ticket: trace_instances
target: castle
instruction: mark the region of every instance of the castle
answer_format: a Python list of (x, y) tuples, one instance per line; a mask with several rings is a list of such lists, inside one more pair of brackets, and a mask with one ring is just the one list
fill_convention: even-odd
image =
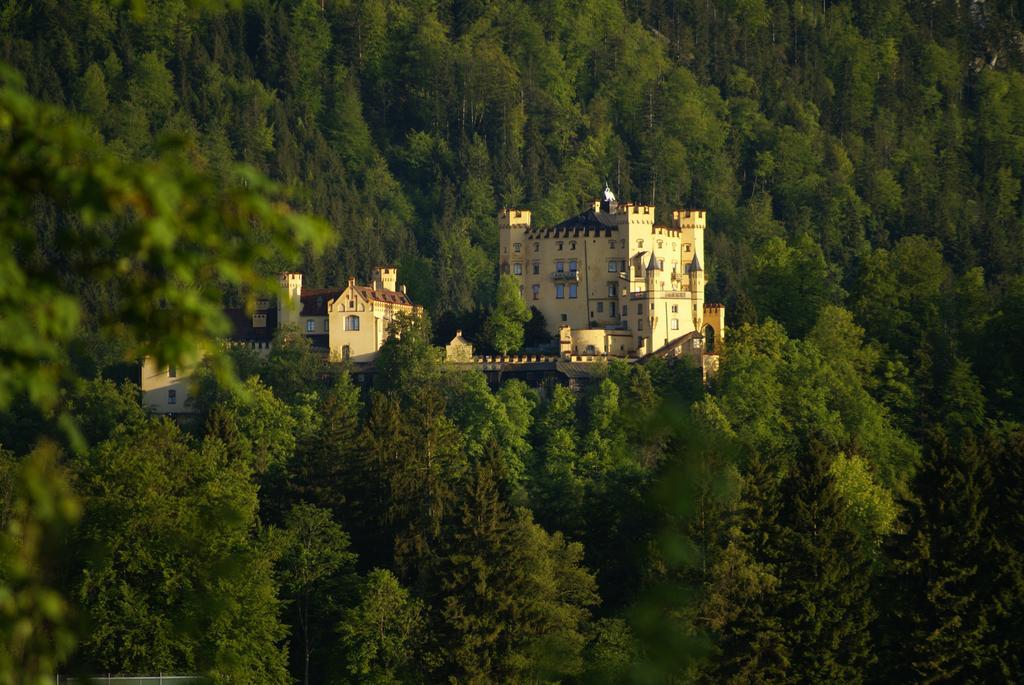
[[(314, 348), (336, 361), (351, 361), (360, 365), (372, 362), (389, 335), (389, 325), (398, 313), (421, 314), (422, 308), (413, 304), (403, 286), (397, 286), (397, 268), (388, 266), (373, 268), (371, 284), (360, 285), (351, 277), (344, 288), (305, 288), (302, 273), (287, 272), (280, 275), (280, 294), (274, 306), (268, 298), (260, 299), (251, 313), (243, 309), (226, 309), (224, 313), (233, 325), (227, 344), (247, 346), (261, 354), (268, 354), (276, 330), (289, 327), (308, 337)], [(140, 383), (143, 394), (143, 405), (158, 413), (190, 413), (189, 395), (190, 389), (190, 370), (158, 366), (150, 357), (142, 362)]]
[[(716, 370), (724, 333), (724, 306), (705, 302), (704, 255), (705, 211), (675, 210), (668, 226), (655, 224), (655, 206), (618, 202), (608, 188), (603, 198), (581, 213), (551, 227), (532, 227), (530, 210), (504, 209), (499, 212), (499, 272), (516, 277), (522, 298), (543, 315), (549, 333), (558, 341), (558, 355), (474, 357), (471, 344), (457, 334), (446, 350), (451, 368), (474, 368), (498, 379), (518, 376), (531, 383), (555, 375), (572, 382), (601, 375), (603, 362), (611, 356), (640, 361), (646, 357), (690, 357), (706, 376)], [(301, 273), (280, 274), (280, 293), (274, 306), (269, 298), (260, 300), (252, 313), (242, 309), (224, 310), (234, 328), (227, 342), (268, 353), (276, 330), (290, 327), (309, 338), (313, 346), (334, 361), (350, 361), (362, 367), (361, 374), (372, 373), (372, 362), (389, 335), (389, 325), (400, 311), (418, 316), (422, 311), (397, 284), (397, 268), (375, 267), (370, 285), (358, 285), (352, 277), (344, 288), (305, 288)], [(160, 367), (147, 358), (140, 369), (144, 405), (158, 413), (189, 413), (189, 370)]]
[(640, 357), (668, 350), (686, 340), (699, 349), (700, 357), (715, 356), (724, 336), (724, 306), (705, 302), (704, 257), (705, 212), (701, 210), (675, 210), (667, 227), (655, 223), (655, 206), (618, 202), (608, 188), (602, 200), (595, 200), (587, 210), (551, 227), (532, 227), (530, 210), (504, 208), (498, 213), (500, 273), (513, 275), (519, 282), (519, 291), (525, 302), (542, 313), (549, 333), (558, 339), (561, 356)]

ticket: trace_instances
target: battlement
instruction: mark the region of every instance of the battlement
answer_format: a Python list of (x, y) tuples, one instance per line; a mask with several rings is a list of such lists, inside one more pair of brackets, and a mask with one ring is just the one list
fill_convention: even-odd
[(652, 234), (668, 237), (679, 237), (681, 232), (680, 228), (676, 227), (658, 226), (654, 226), (652, 230)]
[(706, 210), (674, 210), (672, 213), (672, 225), (677, 228), (684, 229), (692, 229), (697, 228), (704, 229), (706, 226)]
[(618, 209), (620, 213), (624, 215), (629, 223), (647, 223), (653, 225), (655, 214), (655, 206), (630, 203), (624, 203), (619, 205)]
[(397, 268), (393, 266), (376, 266), (372, 271), (372, 285), (375, 290), (384, 290), (395, 291), (397, 282)]
[(498, 214), (498, 220), (499, 228), (506, 229), (508, 228), (519, 227), (529, 228), (531, 221), (531, 210), (508, 208), (502, 208)]

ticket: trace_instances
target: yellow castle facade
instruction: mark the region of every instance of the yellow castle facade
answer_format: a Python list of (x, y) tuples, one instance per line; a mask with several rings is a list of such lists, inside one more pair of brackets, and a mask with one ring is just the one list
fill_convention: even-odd
[(642, 357), (666, 348), (691, 333), (699, 334), (704, 355), (715, 355), (724, 337), (724, 306), (705, 302), (704, 255), (705, 210), (674, 210), (668, 226), (655, 223), (655, 206), (618, 202), (607, 188), (603, 200), (596, 200), (586, 211), (553, 226), (533, 226), (529, 209), (503, 209), (498, 214), (500, 271), (517, 277), (526, 304), (542, 312), (549, 333), (559, 341), (561, 355)]
[[(302, 273), (293, 272), (282, 273), (276, 306), (268, 297), (259, 301), (251, 314), (243, 309), (226, 309), (225, 313), (231, 321), (233, 331), (226, 342), (231, 345), (244, 345), (262, 354), (268, 354), (276, 331), (281, 328), (291, 328), (309, 339), (314, 349), (320, 350), (333, 361), (350, 361), (357, 364), (371, 363), (390, 334), (390, 324), (399, 312), (418, 316), (423, 310), (411, 301), (404, 286), (397, 286), (397, 269), (391, 265), (373, 268), (371, 283), (362, 286), (351, 277), (343, 288), (304, 288)], [(144, 406), (157, 413), (190, 413), (190, 369), (159, 366), (148, 357), (141, 365), (140, 378)]]

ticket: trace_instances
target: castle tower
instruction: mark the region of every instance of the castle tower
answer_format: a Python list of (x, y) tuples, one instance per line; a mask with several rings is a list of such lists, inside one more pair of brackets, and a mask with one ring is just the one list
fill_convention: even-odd
[(500, 263), (500, 274), (513, 273), (513, 264), (518, 262), (520, 266), (520, 275), (524, 270), (522, 266), (526, 256), (525, 235), (531, 224), (531, 212), (527, 210), (502, 208), (498, 213)]
[(702, 264), (704, 260), (704, 233), (706, 226), (706, 212), (702, 210), (673, 210), (672, 215), (671, 227), (679, 229), (684, 251), (683, 255), (688, 257), (690, 253), (698, 258)]
[(301, 308), (302, 274), (293, 272), (282, 272), (279, 277), (280, 288), (285, 292), (278, 294), (278, 326), (299, 326), (299, 313)]
[(689, 287), (693, 304), (693, 316), (694, 330), (700, 331), (704, 312), (703, 308), (705, 282), (704, 279), (704, 273), (697, 255), (695, 254), (691, 262), (686, 268), (689, 281)]
[(389, 266), (378, 266), (373, 269), (372, 276), (372, 287), (376, 290), (386, 290), (395, 291), (397, 288), (397, 268)]

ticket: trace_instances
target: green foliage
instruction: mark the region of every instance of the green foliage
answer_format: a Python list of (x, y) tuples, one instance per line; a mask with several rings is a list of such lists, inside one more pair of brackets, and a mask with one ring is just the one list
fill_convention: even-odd
[(484, 336), (488, 343), (498, 352), (503, 355), (521, 348), (524, 342), (524, 325), (531, 319), (531, 313), (519, 292), (518, 280), (507, 274), (502, 274), (499, 280), (495, 305), (489, 315), (484, 327)]
[(71, 466), (86, 512), (75, 538), (76, 557), (82, 565), (75, 593), (90, 617), (91, 629), (82, 642), (81, 658), (106, 671), (207, 671), (217, 680), (284, 682), (286, 678), (285, 652), (279, 645), (286, 632), (279, 619), (280, 603), (273, 575), (271, 548), (255, 536), (257, 493), (247, 463), (233, 460), (217, 437), (192, 447), (182, 432), (166, 420), (154, 420), (132, 432), (118, 431)]
[(358, 604), (345, 613), (338, 627), (338, 633), (347, 654), (347, 671), (360, 682), (383, 683), (414, 682), (423, 675), (416, 672), (416, 655), (424, 638), (425, 623), (423, 603), (410, 595), (389, 570), (374, 569), (367, 578)]
[(846, 514), (852, 522), (855, 528), (867, 535), (880, 537), (892, 533), (897, 516), (897, 508), (891, 493), (875, 482), (869, 469), (862, 458), (855, 455), (848, 457), (842, 454), (837, 456), (830, 466), (829, 471), (837, 493), (848, 509)]
[[(27, 679), (62, 668), (195, 668), (232, 683), (322, 678), (399, 682), (433, 679), (524, 681), (883, 682), (1011, 680), (1022, 668), (1020, 423), (1024, 406), (1024, 206), (1024, 103), (1019, 12), (1012, 3), (739, 2), (353, 3), (348, 2), (9, 2), (0, 9), (0, 51), (25, 77), (2, 74), (0, 118), (0, 442), (0, 546), (0, 670)], [(707, 392), (691, 368), (657, 361), (610, 363), (608, 378), (583, 389), (488, 388), (480, 374), (446, 373), (425, 320), (401, 319), (378, 360), (378, 386), (364, 405), (346, 374), (329, 373), (299, 335), (279, 337), (269, 360), (216, 344), (228, 328), (222, 305), (246, 306), (275, 290), (274, 271), (301, 269), (312, 284), (339, 285), (381, 263), (399, 263), (414, 300), (449, 321), (491, 315), (486, 336), (500, 353), (549, 342), (538, 311), (529, 318), (511, 278), (493, 279), (499, 206), (531, 207), (536, 225), (550, 225), (585, 206), (607, 180), (621, 199), (657, 203), (660, 224), (676, 206), (708, 208), (707, 299), (728, 305), (721, 371)], [(166, 366), (207, 358), (190, 435), (144, 416), (129, 387), (95, 379), (145, 355)], [(85, 507), (82, 528), (69, 528), (75, 508), (44, 435), (70, 437), (72, 478)], [(89, 627), (72, 657), (74, 603)], [(362, 593), (353, 592), (352, 552), (369, 575)], [(325, 251), (326, 227), (297, 212), (323, 217), (341, 240)], [(586, 617), (599, 593), (601, 620)]]
[[(311, 659), (315, 652), (323, 652), (325, 647), (318, 638), (330, 633), (330, 627), (338, 611), (339, 595), (346, 591), (345, 584), (351, 584), (356, 556), (348, 551), (349, 539), (341, 527), (332, 519), (330, 511), (305, 503), (298, 503), (285, 515), (284, 552), (281, 559), (283, 587), (292, 604), (290, 614), (295, 617), (292, 623), (302, 646), (295, 656), (301, 658), (303, 682), (310, 683)], [(314, 678), (323, 677), (324, 673), (314, 671)]]
[(72, 624), (70, 603), (58, 586), (58, 544), (81, 515), (81, 503), (71, 490), (65, 473), (57, 466), (55, 446), (51, 443), (40, 446), (20, 464), (15, 464), (9, 454), (0, 452), (0, 487), (4, 497), (4, 508), (0, 516), (0, 637), (6, 648), (0, 652), (0, 681), (38, 684), (49, 683), (53, 674), (74, 650), (77, 640)]
[[(53, 239), (70, 261), (69, 267), (81, 278), (110, 282), (115, 294), (112, 307), (88, 312), (95, 324), (122, 327), (131, 334), (130, 356), (152, 355), (160, 365), (196, 361), (199, 353), (216, 354), (215, 339), (227, 331), (218, 282), (272, 293), (274, 283), (260, 273), (259, 262), (283, 255), (297, 255), (301, 245), (322, 246), (329, 234), (321, 222), (294, 213), (281, 202), (279, 190), (250, 169), (236, 168), (229, 178), (217, 179), (195, 171), (181, 151), (170, 150), (149, 162), (125, 162), (57, 108), (32, 101), (9, 70), (4, 72), (0, 98), (0, 163), (7, 170), (0, 192), (3, 201), (1, 230), (7, 249), (3, 261), (5, 289), (0, 315), (6, 323), (1, 344), (5, 361), (0, 369), (0, 407), (6, 408), (21, 393), (44, 410), (55, 407), (60, 379), (67, 373), (66, 347), (81, 327), (83, 302), (78, 290), (52, 270), (38, 268), (29, 259), (44, 244), (33, 228), (34, 198), (41, 196), (68, 213), (67, 223)], [(167, 79), (152, 53), (141, 61), (139, 96), (159, 100), (147, 105), (159, 109), (166, 98), (145, 83)], [(261, 235), (259, 241), (249, 238), (255, 224)]]

